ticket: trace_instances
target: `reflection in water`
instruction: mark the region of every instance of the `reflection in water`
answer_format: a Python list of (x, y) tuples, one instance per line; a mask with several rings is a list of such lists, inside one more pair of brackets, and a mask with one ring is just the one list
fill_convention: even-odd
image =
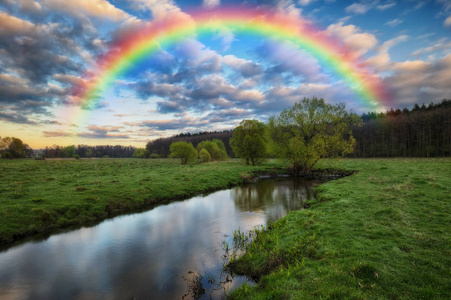
[(313, 198), (313, 194), (314, 188), (322, 181), (313, 181), (302, 178), (293, 178), (295, 179), (272, 181), (274, 180), (259, 182), (255, 184), (236, 188), (232, 190), (234, 202), (241, 210), (246, 211), (263, 212), (268, 216), (267, 221), (275, 221), (286, 215), (289, 211), (302, 209), (305, 201)]
[(318, 183), (299, 179), (286, 179), (282, 180), (266, 180), (252, 185), (216, 192), (204, 197), (196, 197), (183, 201), (161, 206), (147, 212), (119, 217), (105, 221), (93, 227), (52, 235), (46, 240), (38, 242), (29, 242), (6, 250), (0, 253), (0, 299), (130, 299), (134, 297), (138, 299), (179, 299), (187, 293), (190, 277), (194, 274), (202, 274), (202, 284), (206, 291), (203, 298), (221, 298), (226, 292), (246, 281), (245, 277), (235, 277), (233, 281), (220, 285), (228, 276), (221, 271), (224, 261), (222, 245), (223, 240), (230, 244), (233, 231), (238, 228), (247, 231), (260, 224), (264, 225), (285, 215), (291, 210), (300, 209), (304, 201), (312, 197), (313, 189)]

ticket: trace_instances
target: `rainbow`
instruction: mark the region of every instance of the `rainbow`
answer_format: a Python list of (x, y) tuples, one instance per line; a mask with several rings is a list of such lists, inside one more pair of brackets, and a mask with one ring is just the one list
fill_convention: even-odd
[(98, 61), (85, 78), (85, 84), (76, 88), (76, 96), (82, 104), (87, 105), (95, 103), (103, 92), (128, 70), (144, 58), (179, 42), (188, 37), (195, 37), (207, 33), (212, 33), (226, 29), (235, 32), (259, 35), (282, 42), (287, 42), (307, 52), (314, 57), (343, 81), (356, 93), (365, 105), (374, 108), (380, 107), (387, 103), (389, 97), (379, 77), (371, 72), (359, 57), (342, 43), (334, 39), (312, 26), (305, 20), (301, 18), (295, 18), (279, 13), (263, 10), (239, 7), (240, 8), (219, 8), (211, 10), (200, 10), (189, 13), (182, 13), (159, 20), (155, 20), (118, 42), (102, 57)]

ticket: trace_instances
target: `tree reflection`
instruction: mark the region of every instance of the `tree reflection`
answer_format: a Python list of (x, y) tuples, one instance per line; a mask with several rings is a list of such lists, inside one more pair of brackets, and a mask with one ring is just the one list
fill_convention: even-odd
[(289, 211), (302, 209), (303, 205), (305, 201), (313, 198), (313, 191), (319, 182), (300, 178), (291, 178), (282, 180), (266, 180), (250, 185), (235, 188), (231, 192), (236, 206), (243, 212), (264, 212), (268, 215), (270, 220), (274, 221), (286, 215)]

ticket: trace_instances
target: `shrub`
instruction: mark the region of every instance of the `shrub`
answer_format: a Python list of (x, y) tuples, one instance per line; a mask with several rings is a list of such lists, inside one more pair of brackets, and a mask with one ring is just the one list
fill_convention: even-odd
[(203, 163), (208, 162), (211, 160), (211, 156), (209, 152), (205, 149), (201, 149), (200, 153), (199, 151), (199, 156)]
[(198, 154), (196, 150), (193, 146), (192, 143), (182, 142), (175, 142), (170, 145), (171, 157), (178, 158), (181, 160), (181, 164), (183, 165), (189, 163), (195, 163), (197, 160)]
[(11, 159), (12, 157), (11, 153), (6, 151), (6, 153), (5, 151), (2, 155), (2, 158), (7, 159)]

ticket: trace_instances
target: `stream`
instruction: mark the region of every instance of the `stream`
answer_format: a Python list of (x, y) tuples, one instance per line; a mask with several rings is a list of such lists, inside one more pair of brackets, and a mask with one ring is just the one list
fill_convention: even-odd
[(254, 284), (244, 276), (232, 277), (222, 270), (226, 259), (224, 245), (233, 243), (233, 232), (238, 229), (245, 232), (285, 216), (289, 211), (302, 209), (305, 201), (312, 198), (314, 188), (327, 180), (308, 180), (301, 178), (278, 178), (262, 180), (256, 183), (237, 187), (159, 206), (149, 211), (121, 216), (106, 220), (94, 226), (60, 231), (42, 238), (34, 237), (0, 249), (0, 299), (192, 299), (195, 294), (193, 288), (202, 287), (206, 291), (197, 295), (204, 299), (222, 299), (232, 290), (247, 281)]

